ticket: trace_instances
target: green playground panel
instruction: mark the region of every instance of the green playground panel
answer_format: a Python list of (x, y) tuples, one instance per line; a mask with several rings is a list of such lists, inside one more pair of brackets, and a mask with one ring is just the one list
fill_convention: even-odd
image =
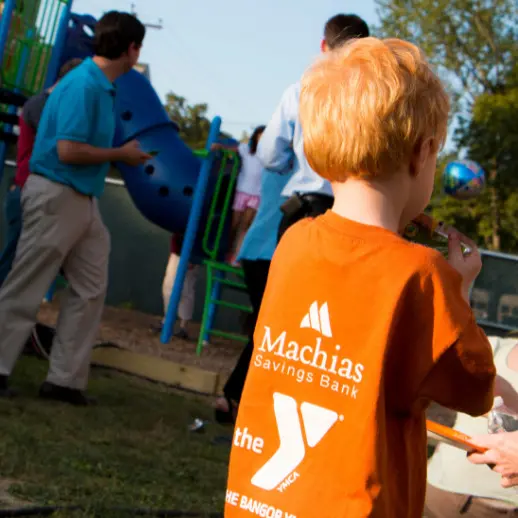
[[(12, 89), (18, 89), (26, 95), (33, 95), (43, 87), (46, 73), (62, 10), (71, 0), (24, 0), (22, 12), (17, 6), (12, 19), (2, 67), (2, 82), (5, 87)], [(21, 5), (21, 0), (17, 0), (17, 5)], [(25, 69), (19, 72), (20, 67)]]
[[(196, 352), (200, 356), (204, 346), (204, 338), (207, 332), (211, 336), (221, 337), (246, 343), (249, 340), (247, 336), (215, 329), (208, 330), (210, 311), (210, 306), (224, 307), (252, 314), (252, 307), (213, 298), (213, 290), (216, 283), (238, 291), (246, 292), (247, 288), (244, 278), (244, 274), (242, 269), (217, 260), (220, 251), (221, 241), (225, 227), (225, 223), (231, 206), (232, 195), (239, 171), (239, 165), (236, 152), (224, 150), (223, 156), (210, 206), (207, 222), (204, 232), (202, 245), (205, 253), (209, 258), (203, 261), (206, 268), (206, 290), (203, 314)], [(223, 183), (226, 169), (229, 159), (233, 159), (233, 165), (230, 175), (230, 179), (225, 193)], [(208, 158), (208, 151), (195, 152), (201, 158)], [(220, 212), (216, 210), (221, 197), (223, 197), (223, 205)], [(215, 235), (211, 244), (211, 235), (215, 228)]]

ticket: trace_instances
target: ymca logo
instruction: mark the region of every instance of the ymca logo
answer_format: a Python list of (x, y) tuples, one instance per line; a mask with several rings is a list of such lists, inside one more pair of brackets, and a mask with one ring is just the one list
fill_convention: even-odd
[(324, 437), (338, 420), (343, 420), (343, 416), (339, 416), (336, 412), (304, 401), (300, 406), (300, 411), (302, 418), (302, 423), (299, 417), (296, 399), (280, 393), (273, 393), (274, 409), (280, 442), (279, 448), (269, 460), (256, 472), (251, 481), (254, 486), (270, 491), (278, 486), (299, 466), (305, 457), (306, 450), (302, 427), (304, 428), (307, 446), (314, 448)]
[(326, 337), (332, 337), (329, 312), (327, 301), (319, 308), (316, 300), (311, 305), (308, 313), (303, 318), (300, 325), (301, 328), (310, 328), (320, 333)]

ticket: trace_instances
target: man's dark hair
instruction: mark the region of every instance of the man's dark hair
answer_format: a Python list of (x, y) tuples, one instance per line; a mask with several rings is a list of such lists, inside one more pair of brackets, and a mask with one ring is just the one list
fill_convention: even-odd
[(143, 42), (145, 34), (145, 26), (133, 15), (128, 13), (115, 11), (105, 13), (95, 26), (94, 47), (94, 51), (95, 55), (108, 59), (113, 60), (120, 58), (123, 54), (127, 52), (131, 45), (135, 45), (137, 48), (141, 46)]
[(326, 24), (324, 30), (324, 38), (329, 49), (333, 49), (341, 45), (351, 39), (368, 37), (370, 34), (367, 23), (363, 19), (356, 15), (350, 14), (338, 14), (329, 19)]
[(84, 59), (78, 58), (73, 58), (64, 63), (59, 70), (57, 79), (60, 80), (72, 70), (82, 63)]

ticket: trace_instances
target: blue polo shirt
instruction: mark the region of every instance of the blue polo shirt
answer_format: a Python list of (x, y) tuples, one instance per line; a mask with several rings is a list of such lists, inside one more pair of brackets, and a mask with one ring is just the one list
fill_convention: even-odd
[(101, 148), (110, 148), (113, 144), (115, 129), (115, 112), (114, 108), (115, 92), (114, 86), (92, 59), (88, 58), (80, 65), (66, 75), (50, 94), (42, 114), (30, 163), (30, 172), (42, 175), (55, 182), (67, 185), (82, 194), (98, 197), (103, 193), (105, 179), (111, 164), (85, 165), (65, 164), (58, 159), (57, 142), (61, 140), (75, 141)]

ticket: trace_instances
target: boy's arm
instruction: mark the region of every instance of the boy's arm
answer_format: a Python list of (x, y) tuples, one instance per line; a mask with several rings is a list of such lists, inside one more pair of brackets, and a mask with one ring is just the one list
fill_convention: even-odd
[(257, 155), (262, 164), (267, 169), (279, 173), (286, 173), (291, 171), (294, 153), (293, 148), (293, 141), (295, 125), (298, 115), (298, 98), (295, 86), (291, 85), (285, 92), (279, 104), (265, 130), (262, 135), (257, 148)]
[(419, 392), (420, 398), (432, 400), (443, 406), (474, 416), (482, 415), (486, 413), (492, 408), (493, 402), (496, 371), (493, 361), (493, 352), (490, 344), (484, 333), (473, 320), (466, 327), (456, 342), (444, 352), (423, 382)]
[(394, 411), (403, 414), (421, 412), (431, 400), (445, 407), (473, 415), (483, 414), (491, 408), (493, 401), (493, 388), (495, 373), (492, 348), (486, 336), (476, 323), (472, 310), (462, 294), (463, 278), (438, 251), (416, 245), (410, 249), (411, 254), (404, 256), (411, 268), (417, 267), (415, 272), (402, 291), (395, 318), (395, 325), (390, 352), (386, 359), (386, 371), (385, 382), (389, 404)]

